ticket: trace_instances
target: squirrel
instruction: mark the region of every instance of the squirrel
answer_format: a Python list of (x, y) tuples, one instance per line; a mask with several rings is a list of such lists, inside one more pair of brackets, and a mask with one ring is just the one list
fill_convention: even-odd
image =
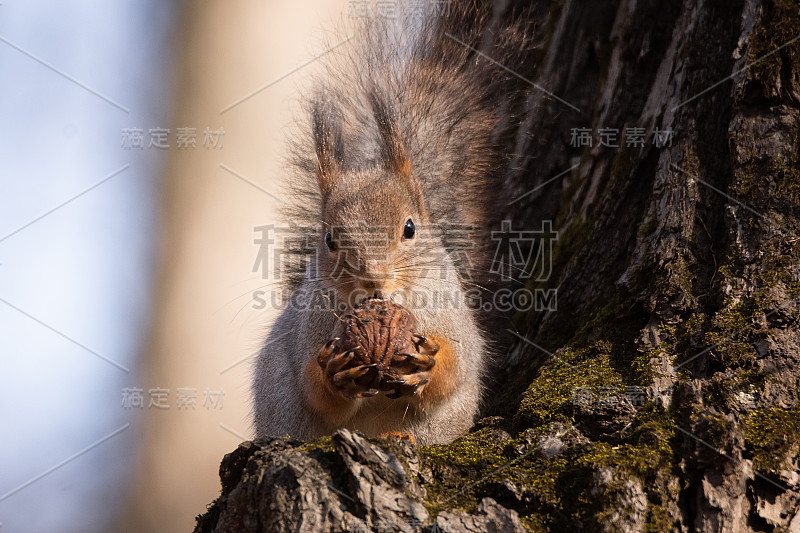
[[(302, 440), (327, 435), (342, 427), (358, 430), (368, 436), (409, 435), (419, 444), (447, 443), (468, 432), (479, 413), (491, 351), (484, 321), (469, 295), (483, 288), (489, 262), (488, 235), (503, 199), (503, 172), (510, 158), (505, 140), (514, 127), (513, 106), (519, 104), (516, 69), (522, 68), (531, 48), (529, 30), (515, 23), (499, 24), (491, 2), (454, 0), (429, 11), (424, 20), (371, 17), (360, 19), (353, 37), (326, 61), (325, 74), (306, 103), (307, 120), (290, 144), (289, 158), (291, 202), (285, 213), (301, 227), (313, 228), (313, 261), (302, 262), (288, 273), (291, 302), (276, 319), (255, 363), (252, 390), (256, 437), (288, 435)], [(352, 378), (367, 372), (365, 367), (348, 368), (348, 354), (335, 354), (333, 334), (341, 310), (351, 308), (363, 297), (387, 298), (411, 304), (423, 346), (439, 345), (435, 356), (422, 358), (402, 376), (405, 393), (397, 399), (357, 385)]]

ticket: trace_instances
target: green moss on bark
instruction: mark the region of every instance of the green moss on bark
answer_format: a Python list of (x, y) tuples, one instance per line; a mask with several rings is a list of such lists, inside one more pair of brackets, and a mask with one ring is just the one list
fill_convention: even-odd
[(794, 409), (790, 410), (774, 407), (766, 409), (759, 409), (748, 416), (742, 425), (745, 431), (745, 436), (748, 447), (753, 451), (753, 467), (760, 472), (777, 474), (783, 469), (788, 468), (791, 461), (797, 458), (800, 453), (800, 409)]
[(704, 342), (719, 360), (727, 366), (735, 367), (750, 364), (755, 360), (757, 354), (750, 340), (753, 334), (759, 328), (755, 322), (756, 314), (761, 311), (752, 298), (735, 304), (716, 313), (711, 322), (711, 330), (704, 334)]
[[(779, 85), (785, 61), (789, 68), (796, 65), (800, 64), (800, 41), (796, 41), (787, 46), (790, 41), (797, 37), (797, 31), (800, 26), (800, 14), (796, 0), (768, 0), (763, 3), (763, 12), (761, 22), (754, 32), (749, 42), (747, 64), (751, 65), (748, 70), (749, 79), (760, 81), (765, 87), (775, 87)], [(798, 73), (795, 69), (792, 73), (792, 81), (797, 82)]]
[(556, 351), (553, 358), (543, 365), (538, 376), (530, 385), (524, 394), (518, 410), (514, 418), (514, 426), (518, 428), (539, 428), (556, 421), (572, 424), (571, 409), (575, 393), (581, 388), (586, 388), (597, 394), (599, 387), (607, 387), (624, 388), (621, 376), (615, 372), (609, 362), (609, 356), (607, 352), (608, 348), (603, 342), (594, 349), (578, 351), (568, 348)]
[[(627, 481), (639, 481), (653, 503), (648, 511), (648, 531), (669, 531), (673, 524), (659, 504), (669, 499), (665, 481), (674, 465), (671, 441), (674, 436), (673, 420), (664, 409), (649, 403), (638, 410), (624, 443), (575, 441), (577, 431), (567, 424), (548, 425), (543, 423), (538, 430), (529, 429), (513, 438), (496, 429), (486, 428), (445, 445), (426, 446), (419, 448), (424, 467), (430, 469), (431, 475), (423, 484), (427, 491), (426, 505), (433, 515), (445, 508), (459, 508), (472, 513), (482, 496), (491, 496), (501, 501), (509, 496), (509, 487), (513, 487), (523, 503), (516, 505), (525, 525), (532, 531), (551, 530), (577, 524), (600, 524), (615, 507)], [(545, 456), (539, 446), (555, 427), (563, 428), (558, 433), (565, 444), (564, 451), (552, 457)], [(593, 490), (595, 476), (603, 469), (614, 473), (600, 491)], [(560, 404), (570, 399), (563, 388), (555, 397)]]

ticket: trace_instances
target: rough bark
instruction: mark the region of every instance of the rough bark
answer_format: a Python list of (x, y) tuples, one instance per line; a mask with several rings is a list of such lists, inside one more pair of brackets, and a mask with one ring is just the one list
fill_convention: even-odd
[[(592, 531), (800, 531), (800, 278), (800, 39), (799, 5), (789, 0), (580, 2), (576, 1), (532, 2), (542, 45), (527, 77), (579, 109), (580, 113), (533, 87), (529, 92), (510, 182), (517, 195), (536, 190), (512, 206), (511, 222), (533, 228), (550, 219), (560, 235), (553, 255), (554, 277), (541, 286), (558, 287), (558, 310), (516, 316), (513, 325), (521, 336), (501, 364), (481, 422), (466, 436), (447, 446), (414, 447), (397, 441), (368, 441), (346, 431), (313, 444), (280, 440), (245, 444), (222, 462), (223, 495), (199, 521), (197, 531), (353, 530), (354, 524), (391, 531), (565, 530)], [(572, 128), (646, 128), (645, 146), (629, 146), (621, 133), (618, 148), (571, 146)], [(668, 146), (654, 146), (650, 137), (655, 128), (676, 132)], [(641, 403), (625, 392), (639, 385), (647, 391)], [(576, 164), (572, 172), (550, 179)]]

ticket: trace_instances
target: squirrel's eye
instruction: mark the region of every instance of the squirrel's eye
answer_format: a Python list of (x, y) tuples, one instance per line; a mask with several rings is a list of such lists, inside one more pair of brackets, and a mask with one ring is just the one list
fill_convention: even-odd
[(324, 237), (324, 241), (326, 245), (329, 249), (331, 251), (335, 251), (336, 247), (335, 243), (333, 241), (332, 236), (330, 232), (327, 232)]
[(408, 219), (404, 225), (403, 236), (404, 239), (410, 239), (414, 237), (415, 233), (415, 226), (411, 219)]

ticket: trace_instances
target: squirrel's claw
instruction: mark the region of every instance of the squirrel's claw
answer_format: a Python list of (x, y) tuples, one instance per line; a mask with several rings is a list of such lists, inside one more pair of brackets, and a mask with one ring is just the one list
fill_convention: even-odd
[(327, 343), (319, 350), (317, 358), (318, 363), (324, 368), (326, 367), (330, 359), (331, 355), (333, 355), (336, 342), (340, 339), (334, 338)]
[(380, 392), (375, 389), (371, 389), (364, 390), (364, 386), (356, 383), (355, 380), (363, 376), (374, 369), (377, 365), (361, 365), (361, 366), (349, 368), (338, 372), (334, 374), (330, 377), (331, 383), (337, 391), (338, 391), (344, 396), (351, 399), (373, 397)]
[(386, 394), (388, 398), (395, 399), (405, 396), (414, 396), (421, 393), (430, 380), (430, 371), (437, 363), (433, 355), (440, 349), (437, 344), (420, 335), (413, 335), (412, 339), (419, 353), (396, 353), (392, 360), (391, 367), (396, 374), (389, 380), (384, 380), (382, 385), (393, 392)]
[(338, 371), (332, 377), (333, 383), (338, 386), (342, 386), (348, 380), (354, 380), (364, 375), (372, 369), (375, 365), (363, 365), (360, 366)]
[(330, 384), (335, 390), (343, 396), (350, 399), (375, 397), (380, 391), (376, 389), (365, 389), (364, 385), (355, 382), (370, 372), (375, 372), (378, 364), (370, 364), (349, 367), (356, 354), (356, 348), (335, 354), (338, 338), (334, 338), (325, 344), (318, 353), (317, 360)]
[(353, 350), (341, 353), (335, 355), (328, 360), (325, 368), (325, 372), (328, 377), (331, 378), (349, 363), (355, 355)]
[(386, 383), (393, 385), (394, 389), (392, 393), (387, 395), (388, 398), (395, 399), (405, 396), (414, 396), (420, 394), (430, 380), (430, 374), (424, 371), (406, 375), (402, 378), (393, 380)]
[(429, 371), (435, 365), (436, 361), (432, 355), (406, 353), (397, 354), (403, 357), (403, 359), (399, 359), (396, 365), (394, 365), (395, 361), (393, 359), (393, 366), (405, 374), (409, 374), (422, 371)]
[(425, 337), (421, 335), (416, 334), (411, 337), (418, 352), (423, 355), (435, 355), (440, 349), (439, 345), (435, 342), (431, 341)]

